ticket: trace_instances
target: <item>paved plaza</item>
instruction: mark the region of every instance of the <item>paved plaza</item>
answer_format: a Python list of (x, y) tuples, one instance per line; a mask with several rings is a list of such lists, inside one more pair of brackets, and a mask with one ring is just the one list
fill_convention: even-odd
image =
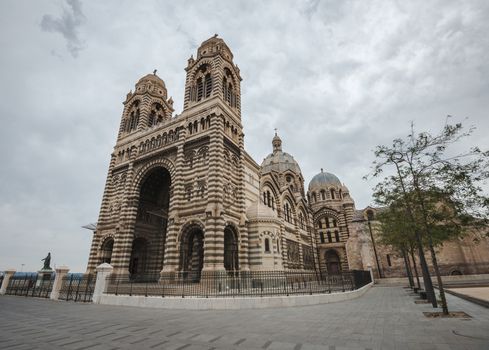
[(166, 349), (170, 350), (225, 349), (310, 350), (377, 349), (489, 349), (489, 310), (482, 307), (449, 295), (448, 300), (453, 311), (464, 311), (472, 316), (471, 320), (453, 319), (427, 319), (422, 312), (434, 310), (426, 304), (414, 304), (415, 299), (408, 290), (401, 287), (373, 287), (363, 297), (350, 301), (314, 306), (273, 309), (222, 311), (189, 311), (133, 308), (65, 302), (10, 296), (0, 296), (0, 349), (68, 349), (72, 350), (123, 349)]
[(489, 287), (471, 287), (469, 288), (450, 288), (451, 291), (471, 297), (479, 299), (484, 301), (488, 301), (489, 303)]

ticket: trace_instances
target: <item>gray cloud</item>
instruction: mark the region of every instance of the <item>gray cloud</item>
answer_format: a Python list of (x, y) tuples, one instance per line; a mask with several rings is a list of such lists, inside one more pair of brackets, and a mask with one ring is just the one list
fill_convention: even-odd
[(82, 11), (80, 0), (65, 0), (69, 8), (63, 7), (61, 16), (57, 18), (47, 14), (42, 17), (42, 20), (40, 25), (43, 31), (60, 33), (65, 38), (66, 42), (67, 48), (71, 55), (76, 58), (83, 47), (83, 43), (78, 34), (78, 27), (85, 23), (86, 19)]

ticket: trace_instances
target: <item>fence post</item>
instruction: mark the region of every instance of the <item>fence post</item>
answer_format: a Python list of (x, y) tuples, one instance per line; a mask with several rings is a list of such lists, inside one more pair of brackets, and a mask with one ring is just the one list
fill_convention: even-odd
[(113, 267), (109, 264), (108, 263), (104, 263), (96, 267), (97, 274), (96, 277), (95, 285), (93, 295), (93, 303), (96, 304), (100, 304), (101, 298), (106, 288), (107, 278), (112, 272), (113, 271)]
[(5, 274), (3, 279), (2, 284), (0, 288), (0, 295), (2, 295), (6, 294), (7, 288), (11, 277), (15, 274), (16, 270), (14, 269), (9, 269), (5, 271)]
[(66, 266), (60, 266), (55, 269), (56, 273), (55, 275), (55, 279), (53, 283), (52, 290), (50, 295), (50, 299), (53, 300), (58, 300), (61, 288), (62, 288), (63, 280), (64, 278), (67, 274), (69, 270), (70, 269)]
[(374, 285), (375, 284), (373, 271), (371, 266), (369, 265), (367, 265), (367, 268), (370, 273), (371, 281)]

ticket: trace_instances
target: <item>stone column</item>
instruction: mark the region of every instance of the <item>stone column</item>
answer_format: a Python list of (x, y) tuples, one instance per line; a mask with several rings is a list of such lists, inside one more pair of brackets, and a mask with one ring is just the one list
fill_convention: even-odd
[(183, 201), (184, 201), (184, 182), (182, 169), (184, 168), (184, 146), (187, 135), (187, 130), (184, 128), (178, 131), (177, 152), (175, 167), (176, 170), (171, 181), (171, 195), (170, 199), (168, 223), (166, 237), (164, 259), (162, 273), (171, 272), (176, 272), (179, 268), (179, 257), (178, 238), (181, 226), (180, 224), (179, 211)]
[(0, 295), (2, 295), (6, 294), (7, 288), (11, 277), (15, 274), (16, 270), (14, 269), (9, 269), (5, 271), (4, 279), (0, 288)]
[(54, 300), (58, 300), (61, 288), (63, 283), (63, 279), (67, 274), (69, 270), (70, 269), (66, 266), (60, 266), (55, 269), (56, 273), (55, 278), (50, 296), (50, 299)]
[(97, 273), (93, 296), (93, 304), (100, 304), (101, 298), (104, 293), (105, 289), (106, 289), (107, 277), (111, 275), (114, 268), (108, 263), (104, 263), (96, 267)]

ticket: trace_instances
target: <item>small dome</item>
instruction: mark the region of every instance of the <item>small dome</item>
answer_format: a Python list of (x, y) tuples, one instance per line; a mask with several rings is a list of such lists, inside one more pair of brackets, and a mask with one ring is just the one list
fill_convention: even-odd
[(297, 174), (301, 174), (301, 170), (298, 164), (293, 157), (289, 154), (281, 151), (277, 151), (267, 156), (264, 160), (261, 165), (261, 170), (262, 174), (267, 173), (272, 171), (276, 171), (282, 173), (289, 170)]
[(301, 170), (298, 164), (295, 160), (291, 155), (287, 153), (282, 151), (282, 141), (276, 132), (272, 140), (273, 152), (267, 156), (264, 160), (261, 165), (261, 170), (262, 174), (274, 171), (282, 173), (289, 170), (297, 174), (301, 174)]
[(140, 79), (136, 85), (138, 85), (148, 81), (152, 83), (165, 89), (166, 89), (165, 83), (164, 82), (161, 78), (156, 75), (156, 70), (155, 73), (151, 74), (148, 74)]
[(161, 78), (156, 75), (156, 69), (152, 74), (148, 74), (141, 78), (136, 84), (135, 94), (149, 93), (163, 98), (166, 100), (167, 96), (167, 90), (164, 82)]
[(327, 187), (331, 185), (338, 186), (342, 186), (340, 181), (337, 176), (331, 173), (325, 172), (321, 168), (321, 172), (313, 177), (309, 184), (309, 189), (316, 188), (322, 188)]
[(231, 51), (223, 39), (219, 38), (216, 33), (214, 36), (204, 41), (200, 46), (197, 51), (197, 60), (203, 56), (211, 56), (219, 53), (223, 55), (223, 57), (227, 59), (232, 61), (233, 55)]
[(277, 219), (277, 213), (271, 208), (265, 205), (259, 201), (254, 201), (248, 208), (246, 214), (247, 218), (251, 220), (262, 219)]

